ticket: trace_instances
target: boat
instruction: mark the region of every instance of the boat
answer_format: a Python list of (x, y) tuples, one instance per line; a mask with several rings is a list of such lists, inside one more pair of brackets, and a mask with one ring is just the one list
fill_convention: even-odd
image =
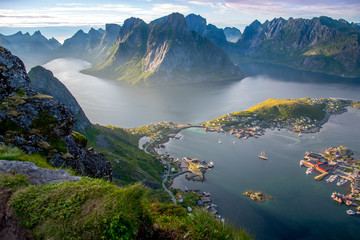
[(209, 169), (210, 168), (214, 167), (214, 163), (211, 161), (208, 165)]
[(310, 167), (312, 168), (308, 168), (306, 171), (307, 176), (308, 174), (312, 174), (315, 170), (315, 167)]
[(302, 133), (300, 131), (298, 135), (300, 138), (302, 135)]
[(219, 139), (218, 143), (221, 144), (222, 144), (221, 140)]
[(269, 159), (265, 156), (265, 151), (264, 151), (259, 154), (261, 155), (258, 155), (259, 158), (265, 160)]
[(303, 160), (300, 161), (300, 166), (304, 166)]
[(346, 213), (349, 215), (355, 215), (355, 212), (353, 210), (349, 209), (350, 210), (346, 210)]
[(234, 144), (237, 142), (233, 141), (233, 145)]

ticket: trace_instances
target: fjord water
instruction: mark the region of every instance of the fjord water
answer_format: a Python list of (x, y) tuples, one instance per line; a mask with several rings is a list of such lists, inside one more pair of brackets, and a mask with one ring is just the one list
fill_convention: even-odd
[[(165, 150), (176, 157), (190, 156), (215, 163), (215, 168), (206, 174), (207, 181), (202, 183), (187, 182), (182, 176), (174, 181), (174, 187), (184, 188), (184, 184), (190, 188), (198, 188), (211, 193), (221, 215), (254, 233), (257, 239), (356, 239), (360, 233), (360, 218), (346, 216), (346, 207), (334, 204), (329, 195), (334, 191), (344, 192), (344, 187), (315, 181), (312, 176), (305, 175), (305, 169), (299, 167), (299, 160), (303, 158), (305, 151), (320, 152), (330, 146), (344, 145), (354, 149), (357, 157), (360, 157), (360, 130), (358, 126), (360, 121), (360, 111), (350, 109), (347, 113), (331, 117), (328, 123), (316, 134), (299, 136), (285, 131), (266, 131), (266, 135), (256, 139), (240, 140), (227, 134), (207, 133), (200, 129), (189, 129), (182, 132), (183, 138), (168, 142)], [(240, 81), (171, 86), (139, 87), (125, 87), (114, 81), (84, 75), (78, 71), (91, 66), (87, 62), (76, 59), (55, 59), (44, 66), (52, 71), (56, 77), (66, 85), (78, 101), (91, 121), (104, 125), (108, 124), (125, 127), (133, 127), (161, 121), (188, 122), (201, 122), (233, 111), (244, 110), (269, 98), (334, 97), (360, 100), (359, 92), (360, 86), (355, 83), (360, 79), (347, 79), (315, 73), (304, 72), (267, 64), (251, 64), (243, 65), (243, 70), (250, 76)], [(275, 200), (269, 200), (264, 203), (256, 203), (242, 196), (242, 192), (249, 189), (259, 190), (274, 196)], [(260, 151), (265, 151), (270, 160), (266, 161), (256, 158)], [(218, 144), (218, 139), (222, 139), (222, 144)]]
[[(341, 84), (345, 79), (333, 77), (328, 75), (298, 71), (273, 65), (245, 64), (241, 65), (243, 70), (250, 76), (240, 81), (234, 81), (171, 86), (131, 87), (122, 86), (119, 82), (99, 78), (83, 74), (78, 71), (91, 67), (89, 62), (76, 59), (56, 59), (43, 66), (52, 71), (57, 78), (65, 84), (75, 97), (92, 123), (98, 123), (104, 125), (110, 125), (126, 127), (133, 127), (145, 125), (152, 122), (173, 121), (178, 123), (201, 122), (235, 111), (244, 110), (269, 98), (333, 97), (355, 99), (360, 99), (359, 91), (360, 85), (352, 84)], [(359, 78), (351, 81), (360, 82)], [(260, 76), (255, 74), (261, 72)]]
[[(286, 131), (267, 130), (265, 135), (257, 139), (251, 138), (246, 140), (238, 139), (226, 133), (211, 133), (195, 128), (186, 130), (181, 133), (183, 137), (179, 140), (171, 140), (163, 150), (168, 152), (175, 157), (181, 158), (188, 156), (214, 162), (215, 168), (206, 173), (206, 182), (196, 182), (188, 181), (183, 177), (179, 177), (174, 180), (173, 187), (182, 189), (186, 186), (191, 189), (199, 189), (203, 191), (210, 192), (214, 203), (218, 205), (219, 213), (228, 220), (246, 228), (255, 235), (257, 239), (358, 239), (360, 232), (360, 218), (348, 216), (345, 212), (349, 208), (344, 205), (340, 206), (330, 198), (331, 193), (335, 191), (345, 193), (344, 188), (349, 184), (339, 187), (334, 183), (319, 182), (313, 179), (314, 175), (305, 175), (305, 168), (299, 166), (299, 162), (304, 156), (305, 151), (322, 152), (328, 147), (343, 145), (355, 150), (356, 157), (360, 158), (360, 142), (358, 125), (360, 121), (360, 110), (349, 109), (347, 113), (340, 115), (332, 116), (327, 124), (316, 134), (299, 136)], [(242, 196), (243, 192), (251, 189), (264, 192), (273, 196), (274, 200), (267, 200), (263, 203), (252, 202), (249, 198)], [(257, 156), (261, 151), (265, 151), (268, 161), (261, 160)], [(217, 143), (220, 138), (223, 144)]]

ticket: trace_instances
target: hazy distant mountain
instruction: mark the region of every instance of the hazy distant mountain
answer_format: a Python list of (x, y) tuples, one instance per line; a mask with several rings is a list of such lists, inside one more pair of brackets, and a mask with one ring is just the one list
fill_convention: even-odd
[(91, 28), (88, 33), (86, 33), (82, 30), (77, 31), (72, 37), (65, 40), (63, 44), (58, 50), (58, 52), (59, 56), (66, 57), (72, 57), (83, 58), (87, 59), (93, 54), (98, 52), (96, 50), (97, 48), (101, 42), (103, 34), (97, 30), (93, 28)]
[(24, 34), (20, 31), (15, 34), (7, 36), (0, 34), (0, 45), (1, 45), (7, 48), (15, 55), (21, 57), (28, 67), (38, 64), (42, 64), (51, 58), (50, 55), (52, 55), (53, 51), (62, 45), (54, 38), (48, 39), (42, 35), (40, 31), (36, 31), (32, 36), (28, 33)]
[(138, 18), (131, 18), (126, 20), (120, 30), (119, 35), (114, 45), (106, 54), (106, 58), (93, 68), (86, 71), (88, 73), (117, 79), (132, 84), (150, 84), (164, 82), (170, 83), (175, 82), (185, 82), (208, 81), (239, 78), (243, 77), (243, 73), (230, 60), (224, 52), (208, 39), (191, 30), (185, 20), (184, 16), (178, 13), (175, 13), (168, 16), (155, 20), (149, 24)]
[(344, 20), (337, 20), (327, 17), (320, 17), (311, 19), (295, 19), (291, 18), (287, 20), (280, 18), (273, 19), (272, 21), (267, 21), (262, 24), (256, 20), (250, 26), (246, 27), (235, 48), (228, 52), (234, 60), (243, 61), (262, 61), (287, 65), (296, 68), (348, 76), (360, 76), (360, 32), (350, 24)]
[(230, 28), (231, 27), (225, 27), (224, 29), (224, 33), (226, 37), (227, 41), (232, 42), (237, 42), (239, 39), (241, 35), (241, 31), (238, 29), (234, 27)]

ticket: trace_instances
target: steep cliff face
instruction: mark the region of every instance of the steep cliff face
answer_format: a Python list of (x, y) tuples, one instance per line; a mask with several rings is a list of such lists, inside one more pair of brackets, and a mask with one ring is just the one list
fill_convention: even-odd
[(69, 108), (74, 115), (77, 120), (74, 125), (74, 130), (82, 132), (84, 131), (86, 127), (90, 126), (91, 124), (87, 117), (75, 98), (63, 84), (56, 78), (54, 76), (52, 72), (40, 66), (36, 66), (29, 71), (28, 75), (31, 80), (31, 86), (39, 93), (53, 96), (56, 100), (62, 103)]
[(225, 48), (228, 43), (223, 29), (219, 28), (218, 29), (215, 25), (209, 24), (208, 25), (206, 19), (198, 15), (193, 14), (189, 14), (185, 19), (191, 30), (197, 32), (197, 33), (213, 42), (216, 46), (223, 48), (224, 46)]
[(103, 61), (85, 72), (96, 75), (103, 75), (133, 84), (154, 84), (162, 82), (172, 83), (175, 82), (186, 82), (209, 81), (244, 77), (239, 68), (232, 63), (224, 52), (210, 41), (190, 29), (183, 15), (175, 13), (170, 15), (156, 20), (148, 24), (139, 19), (133, 18), (126, 20), (114, 45), (109, 51)]
[(1, 93), (0, 98), (1, 103), (0, 108), (0, 143), (19, 147), (26, 153), (32, 153), (37, 152), (47, 157), (49, 162), (57, 167), (70, 167), (83, 175), (111, 179), (112, 175), (111, 165), (102, 154), (87, 150), (79, 139), (78, 135), (74, 134), (72, 131), (75, 120), (73, 113), (64, 105), (53, 98), (52, 96), (40, 94), (33, 89), (31, 82), (27, 74), (24, 66), (20, 59), (14, 56), (6, 49), (0, 47), (0, 89)]
[(302, 69), (324, 72), (340, 75), (353, 76), (360, 76), (360, 32), (353, 27), (347, 22), (343, 20), (336, 20), (326, 17), (310, 19), (295, 19), (291, 18), (287, 20), (281, 18), (266, 22), (262, 24), (256, 21), (245, 29), (243, 34), (237, 44), (237, 53), (232, 53), (232, 57), (236, 58), (236, 54), (241, 58), (246, 58), (252, 60), (264, 61), (283, 64)]

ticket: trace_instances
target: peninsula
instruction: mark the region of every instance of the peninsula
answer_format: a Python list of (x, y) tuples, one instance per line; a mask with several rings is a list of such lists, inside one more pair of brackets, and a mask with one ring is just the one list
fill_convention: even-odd
[(221, 132), (228, 131), (236, 137), (246, 139), (250, 137), (258, 137), (264, 134), (265, 129), (269, 128), (273, 130), (276, 128), (281, 129), (285, 129), (299, 134), (300, 137), (302, 133), (313, 133), (318, 132), (323, 124), (327, 122), (328, 118), (333, 114), (339, 114), (347, 111), (346, 107), (350, 107), (359, 108), (359, 102), (348, 100), (328, 98), (302, 98), (300, 99), (269, 99), (244, 111), (234, 112), (206, 122), (203, 125), (206, 131), (216, 131)]

